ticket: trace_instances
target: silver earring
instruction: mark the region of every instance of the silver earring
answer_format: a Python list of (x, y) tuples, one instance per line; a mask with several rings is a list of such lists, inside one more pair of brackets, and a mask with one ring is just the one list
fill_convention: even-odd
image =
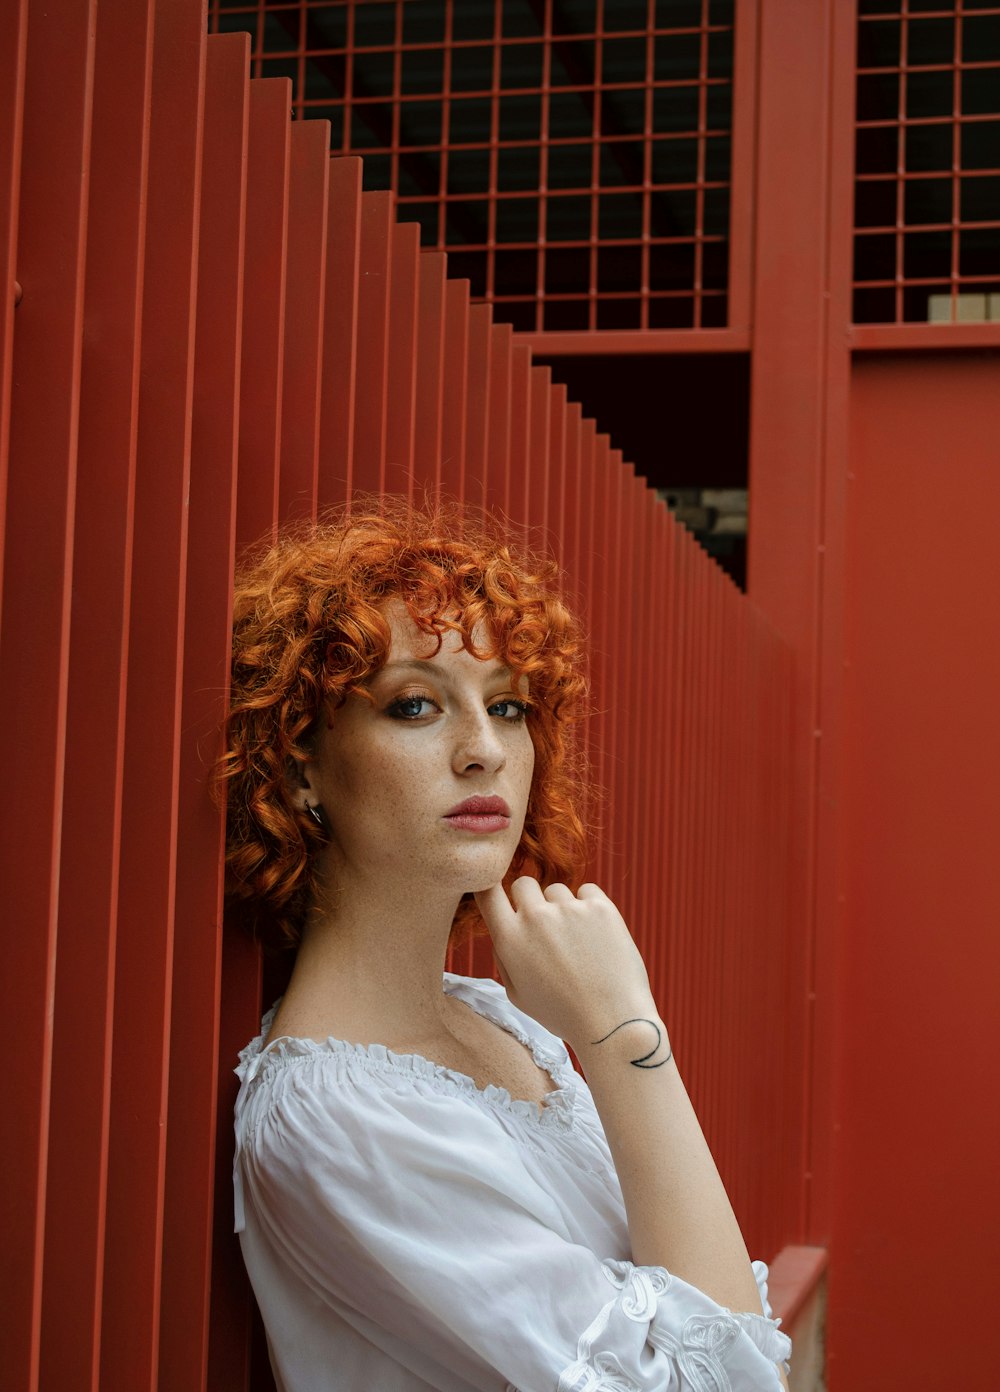
[(306, 811), (321, 830), (325, 830), (324, 818), (320, 809), (317, 805), (307, 805), (304, 810)]

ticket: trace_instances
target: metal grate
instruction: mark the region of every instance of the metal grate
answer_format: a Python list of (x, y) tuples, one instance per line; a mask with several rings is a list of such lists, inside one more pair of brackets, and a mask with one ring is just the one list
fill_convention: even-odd
[(423, 244), (448, 249), (451, 274), (470, 279), (473, 296), (493, 303), (496, 317), (526, 331), (725, 327), (727, 320), (734, 0), (359, 0), (274, 2), (210, 0), (211, 30), (252, 30), (255, 75), (292, 78), (295, 115), (330, 119), (334, 148), (364, 156), (366, 187), (393, 189), (399, 217), (420, 222)]
[(858, 37), (854, 322), (896, 323), (935, 320), (1000, 319), (1000, 5), (994, 0), (859, 0)]

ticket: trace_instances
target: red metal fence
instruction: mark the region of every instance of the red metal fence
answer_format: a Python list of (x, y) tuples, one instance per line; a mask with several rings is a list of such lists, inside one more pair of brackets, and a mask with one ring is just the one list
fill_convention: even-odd
[(406, 494), (441, 489), (536, 526), (561, 559), (592, 634), (596, 709), (588, 746), (608, 802), (591, 872), (617, 898), (643, 950), (684, 1071), (754, 1253), (769, 1256), (799, 1233), (801, 1104), (803, 1060), (786, 1049), (785, 1003), (801, 995), (784, 874), (790, 824), (791, 655), (750, 603), (698, 547), (580, 409), (447, 270), (444, 253), (420, 250), (415, 226), (395, 224), (390, 193), (361, 194), (358, 158), (329, 159), (325, 122), (290, 122), (286, 79), (248, 80), (249, 39), (237, 34), (208, 36), (202, 0), (94, 0), (57, 8), (20, 0), (0, 51), (0, 459), (6, 508), (0, 665), (7, 781), (0, 832), (8, 1043), (0, 1217), (11, 1272), (2, 1312), (4, 1385), (18, 1389), (244, 1389), (249, 1379), (249, 1298), (231, 1225), (230, 1130), (235, 1052), (257, 1029), (262, 987), (258, 953), (221, 925), (220, 818), (204, 787), (225, 697), (231, 573), (235, 550), (278, 524), (366, 488)]

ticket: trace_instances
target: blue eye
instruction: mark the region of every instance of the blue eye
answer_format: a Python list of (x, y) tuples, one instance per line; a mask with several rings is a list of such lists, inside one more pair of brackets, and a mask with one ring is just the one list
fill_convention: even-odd
[(386, 712), (394, 718), (405, 720), (417, 720), (427, 713), (419, 709), (413, 709), (423, 706), (435, 706), (434, 702), (427, 697), (414, 695), (402, 697), (391, 703)]
[(503, 709), (507, 712), (502, 718), (514, 723), (524, 720), (530, 709), (529, 704), (519, 700), (509, 699), (495, 703), (489, 707), (490, 712)]

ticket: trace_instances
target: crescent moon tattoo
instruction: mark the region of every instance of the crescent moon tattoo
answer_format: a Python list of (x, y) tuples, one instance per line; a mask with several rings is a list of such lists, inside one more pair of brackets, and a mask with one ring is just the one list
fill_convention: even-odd
[(658, 1050), (663, 1038), (661, 1029), (654, 1021), (643, 1017), (637, 1017), (623, 1022), (601, 1039), (591, 1042), (595, 1044), (600, 1044), (626, 1025), (632, 1023), (649, 1023), (657, 1033), (657, 1041), (653, 1048), (646, 1054), (630, 1061), (633, 1066), (650, 1069), (659, 1067), (669, 1061), (672, 1056), (672, 1051), (668, 1044), (668, 1051), (665, 1058), (656, 1063), (647, 1062)]

